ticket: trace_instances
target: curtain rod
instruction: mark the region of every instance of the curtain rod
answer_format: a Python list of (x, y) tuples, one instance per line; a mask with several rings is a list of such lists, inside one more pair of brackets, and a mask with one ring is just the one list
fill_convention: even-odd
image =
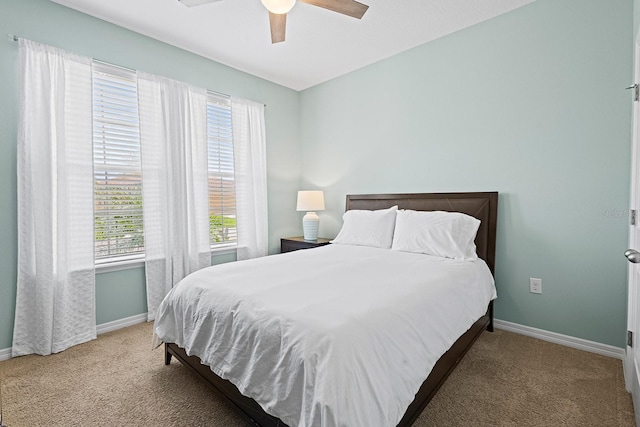
[(96, 62), (100, 64), (106, 65), (111, 67), (115, 67), (124, 70), (134, 73), (136, 72), (136, 70), (126, 67), (114, 64), (104, 61), (98, 59), (92, 58), (92, 61)]
[[(114, 64), (104, 61), (93, 58), (91, 59), (95, 61), (103, 64), (120, 68), (126, 70), (134, 72), (136, 72), (136, 70), (126, 67)], [(7, 38), (12, 41), (17, 42), (19, 41), (19, 37), (17, 35), (13, 34), (7, 34)], [(208, 91), (213, 93), (227, 98), (231, 98), (231, 95), (225, 94), (221, 92), (211, 90), (207, 89)], [(263, 103), (263, 107), (267, 107), (267, 104)]]

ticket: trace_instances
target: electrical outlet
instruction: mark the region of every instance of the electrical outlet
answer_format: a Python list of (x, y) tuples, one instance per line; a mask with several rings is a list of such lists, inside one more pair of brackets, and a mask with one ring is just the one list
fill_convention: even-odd
[(538, 294), (542, 294), (542, 279), (538, 278), (530, 278), (530, 292), (533, 293)]

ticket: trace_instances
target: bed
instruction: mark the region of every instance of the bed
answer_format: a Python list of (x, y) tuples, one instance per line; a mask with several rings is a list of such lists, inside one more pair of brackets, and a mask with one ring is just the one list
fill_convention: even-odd
[[(481, 220), (475, 239), (476, 255), (483, 260), (490, 275), (494, 274), (498, 192), (475, 192), (471, 193), (432, 193), (410, 194), (347, 195), (346, 210), (381, 210), (394, 207), (416, 211), (439, 211), (460, 212)], [(174, 332), (178, 338), (164, 332), (165, 352), (165, 363), (169, 364), (173, 356), (186, 366), (232, 404), (251, 425), (280, 427), (288, 424), (266, 412), (263, 407), (269, 408), (269, 412), (273, 412), (269, 404), (262, 401), (262, 405), (255, 400), (244, 395), (233, 383), (222, 378), (224, 371), (213, 362), (209, 367), (203, 360), (210, 360), (206, 354), (190, 354), (182, 347), (197, 348), (190, 343), (186, 344), (182, 332)], [(492, 298), (484, 309), (473, 317), (470, 328), (462, 330), (454, 342), (446, 347), (430, 369), (415, 373), (420, 379), (418, 390), (407, 405), (402, 404), (401, 416), (392, 419), (399, 419), (398, 426), (410, 426), (416, 419), (470, 347), (485, 329), (493, 331), (493, 303)], [(278, 258), (282, 260), (282, 271), (287, 270), (291, 262), (304, 264), (310, 257), (311, 250), (319, 258), (335, 256), (328, 251), (341, 251), (338, 256), (348, 257), (354, 249), (332, 244), (333, 248), (326, 247), (308, 250), (306, 254), (296, 253), (277, 255), (262, 263), (273, 263)], [(366, 257), (384, 262), (379, 253), (369, 248), (364, 251)], [(224, 347), (224, 337), (211, 337), (212, 343), (203, 346)], [(377, 375), (366, 376), (373, 382), (389, 383), (382, 372), (379, 379)], [(300, 425), (314, 425), (321, 415), (300, 421)], [(237, 351), (251, 351), (234, 341), (234, 354), (241, 356)], [(325, 419), (332, 420), (321, 425), (346, 424), (325, 414)], [(440, 326), (443, 330), (450, 329), (455, 317)], [(233, 379), (242, 389), (246, 389), (244, 379)], [(267, 378), (280, 375), (277, 369), (272, 369)], [(352, 421), (346, 425), (369, 425), (362, 421)], [(349, 277), (351, 282), (358, 282), (358, 274)], [(315, 298), (322, 299), (322, 293), (319, 289)], [(269, 322), (268, 318), (261, 318), (258, 323)], [(175, 318), (164, 322), (170, 324), (175, 323)], [(407, 345), (408, 352), (413, 351), (413, 346)], [(279, 301), (273, 300), (272, 305), (279, 305)], [(229, 274), (234, 277), (235, 272), (224, 273), (220, 275)], [(271, 329), (282, 328), (280, 323)], [(189, 313), (193, 318), (201, 315)], [(264, 295), (263, 299), (269, 300), (270, 296)], [(298, 382), (294, 377), (292, 387)], [(408, 283), (410, 276), (403, 276)], [(237, 314), (233, 305), (233, 317)], [(269, 271), (270, 266), (263, 271)]]

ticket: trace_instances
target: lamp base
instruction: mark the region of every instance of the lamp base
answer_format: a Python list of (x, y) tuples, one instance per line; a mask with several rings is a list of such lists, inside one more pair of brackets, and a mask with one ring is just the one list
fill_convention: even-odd
[(318, 215), (314, 212), (307, 212), (303, 219), (303, 231), (304, 237), (303, 235), (304, 240), (314, 241), (317, 240), (318, 235), (319, 223), (319, 219)]

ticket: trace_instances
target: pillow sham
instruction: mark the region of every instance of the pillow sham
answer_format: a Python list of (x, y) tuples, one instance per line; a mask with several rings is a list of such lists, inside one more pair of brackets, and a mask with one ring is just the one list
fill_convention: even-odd
[(367, 246), (389, 249), (392, 244), (396, 219), (397, 205), (390, 208), (372, 211), (368, 210), (348, 210), (343, 216), (343, 225), (336, 238), (331, 241), (332, 244), (341, 244)]
[(391, 250), (420, 253), (459, 260), (474, 260), (478, 258), (476, 253), (475, 238), (481, 221), (466, 214), (455, 212), (401, 210), (397, 212), (395, 230)]

